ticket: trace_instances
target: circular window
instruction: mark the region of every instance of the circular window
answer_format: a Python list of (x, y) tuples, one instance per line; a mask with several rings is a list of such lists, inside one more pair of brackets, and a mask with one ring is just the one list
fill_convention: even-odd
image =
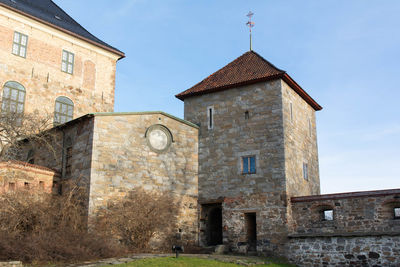
[(172, 140), (172, 136), (169, 130), (165, 127), (161, 125), (152, 125), (147, 129), (146, 134), (147, 143), (151, 150), (158, 153), (162, 153), (166, 151), (169, 147), (171, 144)]

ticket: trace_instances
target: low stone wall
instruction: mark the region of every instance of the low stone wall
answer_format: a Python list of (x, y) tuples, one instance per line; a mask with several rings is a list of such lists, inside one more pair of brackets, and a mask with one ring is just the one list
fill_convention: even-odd
[(350, 266), (354, 267), (361, 266), (384, 266), (391, 267), (400, 266), (400, 235), (398, 236), (370, 236), (314, 237), (292, 237), (287, 244), (287, 256), (290, 261), (300, 266), (308, 267), (313, 266), (341, 266), (339, 267)]

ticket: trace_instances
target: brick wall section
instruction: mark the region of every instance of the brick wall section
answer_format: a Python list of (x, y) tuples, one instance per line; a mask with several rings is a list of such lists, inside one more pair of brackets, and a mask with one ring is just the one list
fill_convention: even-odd
[[(178, 228), (182, 229), (184, 238), (193, 241), (197, 240), (198, 227), (197, 223), (198, 169), (198, 131), (197, 127), (160, 113), (146, 113), (135, 115), (119, 115), (105, 116), (99, 115), (95, 117), (90, 192), (90, 213), (94, 213), (97, 208), (105, 206), (110, 199), (125, 196), (130, 190), (141, 188), (148, 191), (165, 192), (173, 196), (178, 207), (177, 222)], [(151, 125), (160, 124), (168, 128), (172, 134), (173, 140), (168, 150), (163, 153), (155, 153), (149, 148), (145, 137), (146, 131)], [(171, 218), (171, 224), (175, 221), (172, 213)]]
[[(394, 208), (400, 207), (400, 189), (393, 190), (387, 190), (334, 194), (317, 196), (295, 197), (291, 199), (291, 207), (293, 219), (292, 231), (289, 236), (290, 240), (287, 245), (287, 252), (291, 260), (301, 266), (323, 266), (324, 262), (329, 266), (400, 266), (400, 220), (394, 218)], [(333, 221), (323, 220), (322, 211), (328, 209), (333, 209)]]
[[(7, 162), (0, 162), (0, 194), (3, 193), (8, 192), (11, 190), (35, 190), (33, 191), (52, 193), (53, 181), (58, 181), (60, 177), (60, 174), (54, 170), (31, 164), (23, 162), (13, 161)], [(14, 188), (11, 188), (10, 183), (14, 184)]]
[[(47, 26), (0, 7), (0, 52), (0, 102), (3, 86), (8, 81), (16, 81), (23, 85), (26, 90), (25, 112), (29, 113), (38, 110), (42, 113), (54, 114), (55, 99), (59, 96), (66, 96), (74, 102), (74, 118), (78, 117), (91, 112), (113, 112), (114, 106), (115, 69), (118, 56)], [(29, 36), (26, 59), (12, 54), (12, 49), (14, 30)], [(73, 75), (68, 74), (61, 71), (62, 49), (74, 53), (75, 57), (74, 71)]]

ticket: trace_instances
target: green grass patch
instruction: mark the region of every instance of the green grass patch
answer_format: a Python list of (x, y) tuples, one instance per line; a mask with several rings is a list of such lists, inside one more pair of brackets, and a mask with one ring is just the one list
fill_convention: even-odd
[[(240, 265), (233, 263), (228, 263), (216, 260), (210, 259), (205, 259), (190, 257), (186, 257), (184, 256), (179, 258), (171, 257), (155, 258), (136, 260), (132, 262), (124, 264), (118, 265), (114, 265), (112, 266), (125, 267), (237, 267)], [(294, 265), (287, 264), (283, 263), (271, 263), (267, 264), (259, 264), (253, 266), (262, 267), (293, 267)], [(270, 260), (266, 260), (263, 262), (271, 262)], [(245, 260), (240, 260), (243, 262), (248, 262)], [(264, 261), (260, 259), (260, 263)]]

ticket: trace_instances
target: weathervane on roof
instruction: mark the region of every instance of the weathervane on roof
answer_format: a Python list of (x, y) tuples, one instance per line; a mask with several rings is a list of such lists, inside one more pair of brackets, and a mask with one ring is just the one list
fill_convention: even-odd
[(255, 24), (252, 20), (252, 16), (255, 14), (250, 11), (249, 12), (247, 15), (248, 18), (249, 16), (249, 21), (245, 24), (249, 27), (250, 35), (250, 51), (252, 51), (252, 29), (255, 25)]

